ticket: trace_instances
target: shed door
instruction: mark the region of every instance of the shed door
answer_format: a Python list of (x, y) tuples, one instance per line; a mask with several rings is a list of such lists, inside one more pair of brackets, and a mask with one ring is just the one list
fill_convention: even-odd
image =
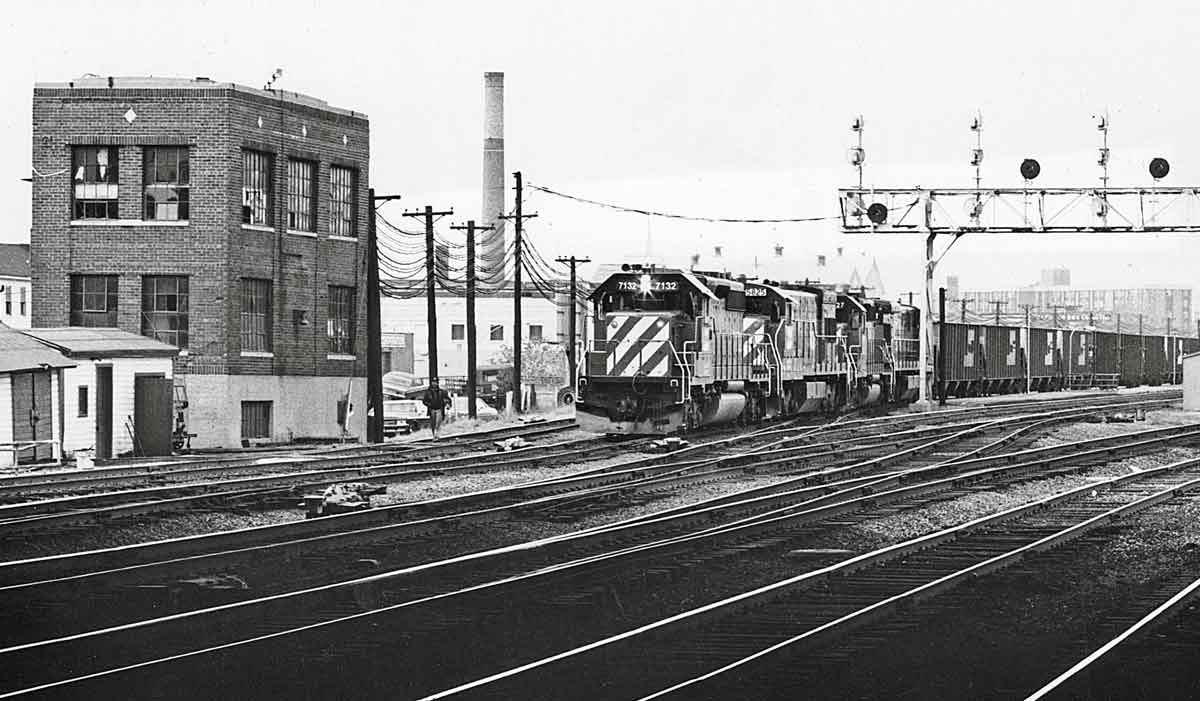
[[(51, 398), (51, 378), (49, 370), (12, 374), (13, 442), (53, 439), (53, 414)], [(19, 451), (17, 455), (17, 463), (29, 463), (53, 458), (53, 446), (47, 443)]]
[(96, 402), (95, 419), (96, 423), (95, 454), (98, 459), (112, 459), (113, 407), (113, 367), (105, 365), (96, 367)]
[(136, 455), (151, 456), (170, 455), (172, 451), (171, 430), (173, 403), (173, 380), (160, 375), (139, 375), (135, 375), (134, 427), (135, 441), (134, 449)]

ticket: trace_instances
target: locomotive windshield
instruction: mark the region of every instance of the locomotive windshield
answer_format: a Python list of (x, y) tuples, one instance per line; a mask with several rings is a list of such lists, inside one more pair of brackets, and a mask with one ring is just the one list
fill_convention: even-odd
[(687, 282), (676, 275), (630, 275), (626, 276), (615, 276), (603, 285), (597, 300), (597, 311), (602, 314), (617, 312), (679, 312), (693, 318), (701, 307), (700, 294)]
[(767, 288), (759, 286), (747, 286), (745, 290), (745, 313), (749, 314), (766, 316), (773, 322), (779, 321), (784, 315), (784, 301), (776, 294), (771, 294)]

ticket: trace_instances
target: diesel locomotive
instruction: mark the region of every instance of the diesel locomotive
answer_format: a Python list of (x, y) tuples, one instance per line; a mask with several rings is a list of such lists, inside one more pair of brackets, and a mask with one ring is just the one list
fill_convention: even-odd
[(820, 285), (737, 279), (726, 273), (623, 265), (623, 270), (605, 279), (592, 293), (593, 346), (586, 353), (576, 410), (581, 427), (598, 433), (659, 434), (735, 421), (754, 422), (767, 417), (910, 399), (916, 392), (918, 311), (912, 307), (870, 298), (859, 292)]

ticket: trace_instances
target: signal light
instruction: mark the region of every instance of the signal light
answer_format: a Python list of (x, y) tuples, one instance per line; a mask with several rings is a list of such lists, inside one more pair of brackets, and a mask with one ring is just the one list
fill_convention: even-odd
[(971, 150), (970, 166), (978, 166), (982, 164), (984, 158), (984, 154), (983, 149), (977, 148)]
[(867, 209), (867, 215), (870, 221), (877, 225), (882, 224), (886, 221), (888, 212), (886, 205), (879, 203), (872, 203)]
[(1106, 147), (1099, 148), (1098, 161), (1098, 165), (1103, 166), (1108, 165), (1110, 150)]
[(865, 161), (865, 151), (860, 147), (857, 147), (848, 149), (847, 156), (850, 165), (855, 166), (861, 166)]
[(621, 266), (621, 270), (624, 272), (629, 272), (631, 268), (631, 266), (627, 263), (623, 263)]
[(1165, 158), (1155, 157), (1150, 162), (1149, 167), (1149, 171), (1152, 177), (1156, 180), (1166, 177), (1170, 170), (1169, 162)]
[(860, 114), (853, 119), (851, 126), (851, 130), (854, 132), (861, 132), (865, 125), (864, 119)]
[(1040, 165), (1037, 160), (1030, 158), (1025, 158), (1020, 165), (1020, 172), (1023, 178), (1028, 181), (1031, 181), (1037, 178), (1040, 173)]

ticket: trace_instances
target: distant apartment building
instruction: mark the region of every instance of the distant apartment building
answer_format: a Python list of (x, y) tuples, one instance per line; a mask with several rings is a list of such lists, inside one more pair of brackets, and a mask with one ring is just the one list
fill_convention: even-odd
[(13, 328), (29, 328), (30, 324), (32, 303), (30, 269), (30, 244), (0, 244), (0, 324)]
[(1042, 271), (1040, 284), (1015, 289), (963, 291), (961, 299), (970, 300), (971, 310), (988, 319), (994, 308), (993, 303), (1000, 302), (1004, 319), (1011, 320), (1023, 314), (1027, 304), (1031, 314), (1041, 320), (1058, 319), (1061, 324), (1081, 325), (1089, 322), (1109, 329), (1114, 328), (1118, 320), (1123, 331), (1136, 332), (1140, 325), (1146, 333), (1196, 335), (1197, 329), (1193, 312), (1191, 288), (1159, 286), (1136, 288), (1100, 289), (1076, 289), (1070, 287), (1070, 270), (1063, 268)]
[(92, 76), (69, 82), (35, 84), (33, 96), (32, 286), (37, 303), (31, 320), (36, 327), (88, 326), (117, 327), (157, 339), (182, 349), (173, 371), (179, 397), (186, 392), (188, 430), (196, 435), (193, 447), (232, 446), (239, 443), (343, 435), (337, 400), (346, 398), (357, 407), (345, 428), (352, 437), (365, 434), (366, 321), (363, 283), (368, 205), (369, 125), (366, 116), (302, 94), (253, 88), (206, 79), (110, 78)]

